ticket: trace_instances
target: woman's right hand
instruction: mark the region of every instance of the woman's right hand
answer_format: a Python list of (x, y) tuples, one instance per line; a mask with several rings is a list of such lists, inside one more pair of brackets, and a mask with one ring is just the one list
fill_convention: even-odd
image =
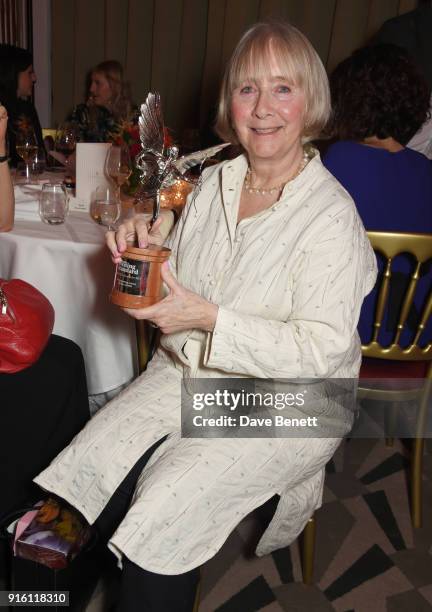
[[(150, 229), (151, 214), (138, 214), (129, 219), (127, 219), (118, 227), (117, 231), (108, 231), (106, 235), (106, 243), (112, 255), (113, 263), (120, 263), (122, 253), (126, 250), (128, 244), (137, 242), (139, 248), (146, 248), (149, 244), (161, 246), (164, 242), (166, 237), (161, 232), (161, 225), (165, 226), (167, 221), (166, 215), (163, 211), (160, 216)], [(166, 211), (171, 215), (171, 211)]]

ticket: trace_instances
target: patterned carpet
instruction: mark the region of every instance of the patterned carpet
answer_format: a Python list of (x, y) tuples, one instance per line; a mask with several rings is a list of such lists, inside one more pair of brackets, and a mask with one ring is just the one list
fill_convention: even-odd
[[(408, 452), (397, 439), (392, 448), (387, 448), (382, 440), (354, 439), (342, 443), (333, 460), (328, 466), (323, 507), (316, 512), (317, 532), (314, 584), (309, 587), (302, 585), (298, 543), (262, 558), (253, 556), (254, 546), (272, 515), (274, 504), (268, 504), (242, 522), (232, 534), (219, 553), (202, 570), (201, 592), (199, 612), (279, 612), (283, 611), (320, 612), (335, 611), (344, 612), (406, 612), (411, 609), (420, 612), (432, 610), (432, 523), (429, 510), (432, 506), (432, 448), (428, 439), (424, 463), (424, 527), (417, 530), (412, 529), (407, 492), (406, 472)], [(116, 595), (117, 574), (108, 577), (96, 590), (85, 612), (105, 612), (112, 610)]]
[(432, 522), (427, 511), (432, 502), (432, 456), (427, 448), (424, 469), (424, 527), (415, 531), (411, 525), (406, 479), (407, 451), (397, 439), (392, 448), (387, 448), (382, 440), (354, 439), (343, 443), (328, 467), (323, 507), (316, 513), (317, 533), (314, 585), (307, 587), (302, 584), (298, 543), (260, 559), (252, 555), (253, 545), (257, 540), (266, 514), (272, 515), (269, 507), (248, 518), (235, 530), (218, 555), (205, 566), (202, 575), (200, 612), (250, 612), (260, 610), (267, 612), (293, 611), (398, 612), (432, 610)]

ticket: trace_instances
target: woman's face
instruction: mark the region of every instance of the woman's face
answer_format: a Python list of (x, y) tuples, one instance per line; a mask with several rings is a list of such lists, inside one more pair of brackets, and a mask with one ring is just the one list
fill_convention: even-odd
[(30, 65), (27, 69), (18, 73), (18, 82), (17, 97), (21, 98), (25, 98), (31, 96), (32, 94), (33, 85), (36, 81), (36, 76), (33, 69), (33, 65)]
[(92, 100), (96, 105), (103, 106), (108, 106), (111, 100), (112, 94), (111, 88), (108, 81), (104, 75), (100, 73), (94, 72), (91, 77), (90, 92)]
[(261, 160), (270, 160), (281, 161), (285, 158), (289, 161), (302, 145), (301, 140), (304, 124), (305, 97), (303, 92), (298, 88), (281, 76), (282, 71), (278, 67), (275, 59), (272, 54), (268, 72), (264, 78), (247, 80), (233, 91), (231, 102), (231, 118), (234, 129), (240, 142), (247, 152), (251, 162)]

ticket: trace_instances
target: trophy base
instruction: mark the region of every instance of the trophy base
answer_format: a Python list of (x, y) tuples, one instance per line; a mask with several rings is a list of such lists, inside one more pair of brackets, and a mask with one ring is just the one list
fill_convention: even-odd
[(151, 245), (145, 249), (140, 249), (133, 247), (128, 247), (122, 256), (122, 260), (117, 264), (113, 287), (110, 296), (110, 301), (115, 304), (124, 308), (138, 309), (153, 305), (162, 299), (162, 288), (161, 267), (164, 262), (168, 260), (171, 253), (170, 249)]
[(133, 296), (113, 289), (109, 296), (110, 302), (123, 308), (138, 309), (150, 306), (162, 300), (164, 298), (161, 296)]

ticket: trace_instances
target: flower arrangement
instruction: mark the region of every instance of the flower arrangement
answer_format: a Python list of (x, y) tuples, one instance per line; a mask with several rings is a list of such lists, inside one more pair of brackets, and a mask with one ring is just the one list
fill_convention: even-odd
[[(127, 183), (124, 188), (125, 193), (129, 195), (134, 195), (140, 184), (140, 172), (135, 163), (135, 159), (141, 150), (141, 145), (139, 127), (136, 122), (127, 121), (121, 124), (119, 132), (113, 135), (113, 144), (119, 146), (124, 146), (128, 147), (132, 165), (132, 171)], [(164, 146), (167, 147), (173, 145), (174, 141), (168, 128), (164, 127)]]

